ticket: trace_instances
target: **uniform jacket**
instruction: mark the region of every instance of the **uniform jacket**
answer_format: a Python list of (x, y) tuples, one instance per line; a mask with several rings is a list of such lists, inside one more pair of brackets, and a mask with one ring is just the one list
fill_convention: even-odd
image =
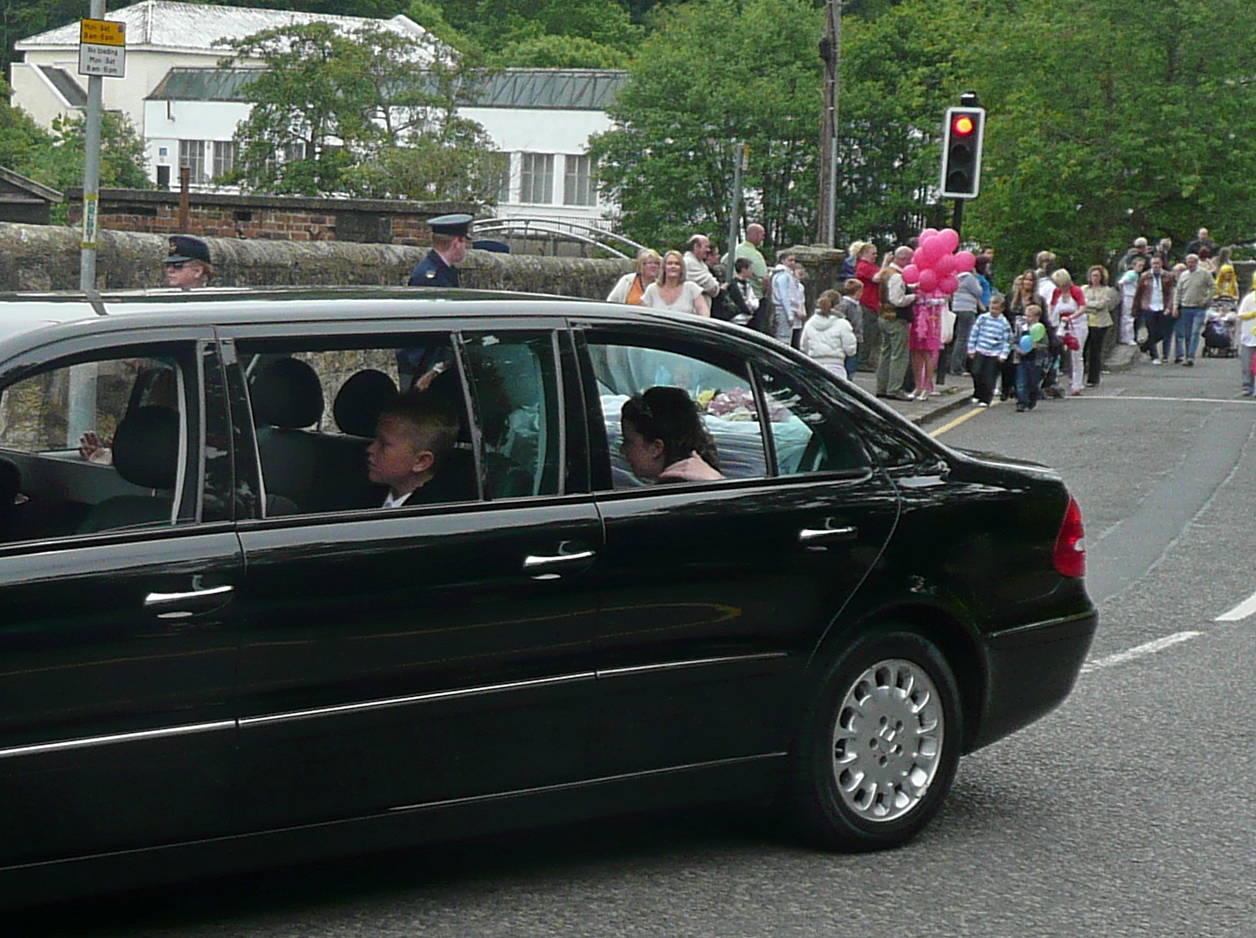
[(459, 278), (459, 271), (446, 263), (434, 249), (429, 251), (426, 257), (413, 270), (408, 282), (408, 286), (460, 287)]

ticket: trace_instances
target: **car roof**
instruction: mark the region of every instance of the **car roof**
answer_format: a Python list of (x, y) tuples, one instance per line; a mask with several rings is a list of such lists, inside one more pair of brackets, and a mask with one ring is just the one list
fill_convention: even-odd
[(552, 316), (590, 316), (695, 323), (695, 316), (639, 307), (627, 307), (589, 299), (514, 292), (380, 286), (351, 286), (343, 287), (225, 287), (190, 290), (164, 289), (110, 292), (89, 296), (81, 292), (0, 294), (0, 359), (19, 346), (27, 346), (34, 332), (47, 330), (45, 340), (61, 335), (129, 327), (157, 328), (196, 325), (301, 322), (344, 319), (350, 315), (364, 319), (467, 318), (513, 315)]

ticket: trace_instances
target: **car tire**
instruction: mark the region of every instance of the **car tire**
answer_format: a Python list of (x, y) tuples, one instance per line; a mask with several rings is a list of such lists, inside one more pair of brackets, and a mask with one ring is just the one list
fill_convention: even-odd
[(835, 656), (821, 674), (806, 710), (794, 754), (791, 791), (792, 808), (805, 836), (827, 848), (856, 852), (896, 847), (911, 840), (935, 816), (952, 784), (962, 746), (963, 718), (954, 672), (937, 646), (922, 635), (905, 629), (862, 634)]

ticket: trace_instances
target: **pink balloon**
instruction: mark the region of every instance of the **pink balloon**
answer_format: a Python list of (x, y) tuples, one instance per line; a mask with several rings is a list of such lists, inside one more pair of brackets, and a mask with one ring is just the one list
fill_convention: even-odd
[(955, 261), (955, 271), (960, 273), (973, 270), (975, 265), (975, 257), (970, 251), (959, 251), (954, 255)]
[(904, 268), (902, 272), (905, 282), (909, 283), (914, 283), (918, 282), (920, 272), (916, 264), (909, 264)]
[(921, 243), (933, 237), (938, 234), (938, 230), (936, 228), (928, 227), (922, 231), (919, 237)]
[(946, 228), (938, 233), (937, 239), (944, 247), (945, 253), (951, 253), (957, 249), (959, 242), (959, 237), (957, 232), (951, 228)]
[(914, 254), (913, 261), (918, 267), (931, 268), (944, 251), (935, 237), (919, 247)]
[(938, 283), (938, 289), (945, 294), (952, 294), (957, 290), (958, 286), (957, 278), (952, 274), (948, 274), (941, 278)]
[(919, 286), (922, 291), (929, 292), (935, 290), (938, 286), (938, 276), (932, 269), (926, 269), (919, 272)]
[(933, 266), (933, 269), (941, 276), (945, 276), (952, 273), (956, 270), (956, 264), (955, 255), (947, 253), (940, 256)]

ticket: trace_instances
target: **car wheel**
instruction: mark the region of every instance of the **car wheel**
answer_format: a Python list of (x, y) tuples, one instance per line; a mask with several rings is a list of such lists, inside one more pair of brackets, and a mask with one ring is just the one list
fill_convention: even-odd
[(875, 850), (901, 845), (916, 835), (937, 812), (953, 781), (963, 738), (962, 715), (954, 673), (935, 644), (912, 631), (866, 633), (847, 646), (829, 665), (816, 686), (795, 751), (792, 803), (806, 833), (825, 846), (849, 850)]

